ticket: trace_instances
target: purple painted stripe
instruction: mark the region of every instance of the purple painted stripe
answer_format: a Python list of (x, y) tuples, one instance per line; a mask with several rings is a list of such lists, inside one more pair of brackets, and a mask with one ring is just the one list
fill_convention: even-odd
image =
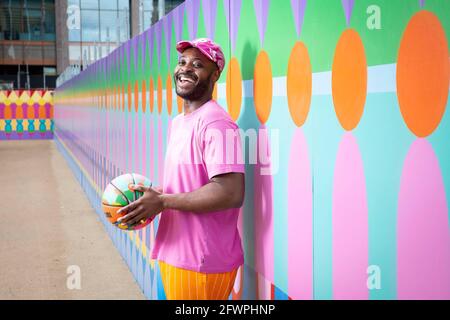
[(50, 119), (51, 118), (50, 115), (51, 104), (50, 103), (46, 103), (44, 107), (45, 107), (45, 110), (46, 118)]
[(153, 62), (154, 46), (154, 36), (153, 29), (149, 29), (147, 32), (146, 39), (148, 46), (148, 51), (149, 62), (150, 66), (151, 66)]
[(5, 133), (4, 131), (0, 131), (0, 140), (32, 140), (49, 139), (53, 139), (53, 132), (51, 131), (46, 131), (42, 133), (38, 131), (36, 131), (32, 133), (25, 131), (22, 133), (18, 133), (14, 131), (10, 133)]
[(146, 63), (147, 45), (147, 40), (146, 42), (147, 36), (147, 32), (145, 32), (138, 36), (141, 38), (139, 40), (141, 44), (142, 48), (141, 50), (142, 50), (141, 60), (142, 68), (145, 68), (146, 64), (145, 61)]
[(173, 12), (174, 18), (173, 17), (175, 32), (176, 42), (178, 42), (182, 40), (183, 23), (184, 19), (185, 4), (184, 2), (176, 8)]
[(269, 0), (254, 0), (254, 6), (256, 15), (257, 23), (260, 39), (260, 44), (262, 48), (264, 44), (264, 40), (267, 24), (268, 10), (270, 2)]
[(306, 0), (291, 0), (291, 4), (292, 10), (294, 16), (295, 26), (298, 38), (301, 34), (301, 30), (303, 22), (306, 4)]
[(173, 14), (171, 11), (163, 20), (163, 25), (165, 38), (166, 46), (166, 52), (167, 64), (170, 69), (170, 62), (172, 33), (172, 28)]
[(138, 36), (137, 36), (133, 38), (132, 43), (134, 54), (134, 69), (136, 73), (139, 67), (138, 54), (139, 56), (139, 41), (140, 37)]
[(39, 118), (39, 105), (38, 103), (34, 103), (33, 107), (34, 109), (34, 118), (37, 119)]
[(224, 6), (226, 18), (227, 23), (231, 42), (231, 47), (233, 53), (236, 43), (238, 26), (239, 26), (240, 15), (242, 0), (224, 0)]
[(111, 58), (111, 54), (109, 54), (106, 58), (106, 68), (107, 78), (110, 78), (111, 72), (111, 68), (112, 62), (111, 64), (112, 59)]
[(215, 30), (216, 19), (217, 9), (217, 0), (202, 0), (204, 18), (205, 22), (207, 37), (213, 40), (214, 40)]
[(16, 119), (16, 111), (17, 107), (16, 103), (12, 103), (10, 104), (11, 110), (12, 119)]
[(341, 0), (341, 1), (344, 11), (346, 19), (347, 26), (349, 26), (352, 13), (354, 2), (354, 0)]
[(161, 57), (162, 51), (161, 53), (162, 37), (162, 21), (160, 20), (154, 24), (154, 35), (156, 39), (157, 50), (158, 68), (160, 68), (161, 61)]
[(127, 65), (128, 75), (130, 74), (131, 70), (131, 62), (130, 64), (131, 58), (131, 41), (129, 41), (124, 44), (124, 50), (125, 48), (124, 54), (126, 55), (126, 59)]
[(26, 103), (24, 103), (22, 104), (23, 112), (23, 119), (28, 119), (28, 106), (30, 106)]
[(188, 21), (188, 27), (189, 35), (190, 39), (193, 39), (197, 37), (198, 21), (200, 5), (200, 0), (188, 0), (184, 3), (186, 3), (186, 9)]

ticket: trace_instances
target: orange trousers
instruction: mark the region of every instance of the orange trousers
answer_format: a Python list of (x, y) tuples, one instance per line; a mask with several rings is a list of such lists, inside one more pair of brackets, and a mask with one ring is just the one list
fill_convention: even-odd
[(168, 300), (227, 300), (231, 292), (237, 273), (237, 269), (224, 273), (204, 273), (178, 268), (160, 261), (159, 262), (163, 285)]

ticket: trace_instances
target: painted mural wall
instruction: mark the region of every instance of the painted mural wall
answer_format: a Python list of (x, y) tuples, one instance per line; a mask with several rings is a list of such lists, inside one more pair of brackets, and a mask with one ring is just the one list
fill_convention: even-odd
[(112, 240), (128, 264), (148, 299), (165, 299), (157, 263), (148, 258), (158, 227), (158, 219), (141, 231), (124, 232), (109, 224), (100, 209), (100, 196), (108, 181), (123, 172), (139, 172), (159, 185), (163, 179), (163, 161), (171, 120), (182, 111), (182, 106), (174, 91), (172, 73), (177, 62), (176, 41), (208, 36), (221, 44), (227, 57), (226, 67), (213, 95), (243, 129), (246, 157), (246, 197), (239, 221), (246, 263), (240, 270), (230, 299), (371, 299), (450, 298), (450, 228), (448, 206), (450, 195), (450, 152), (449, 63), (450, 1), (386, 0), (188, 0), (147, 31), (131, 40), (55, 91), (55, 140), (89, 197)]
[(53, 92), (45, 90), (16, 90), (6, 91), (0, 90), (0, 140), (17, 140), (40, 139), (53, 139), (53, 128), (54, 124), (53, 117)]

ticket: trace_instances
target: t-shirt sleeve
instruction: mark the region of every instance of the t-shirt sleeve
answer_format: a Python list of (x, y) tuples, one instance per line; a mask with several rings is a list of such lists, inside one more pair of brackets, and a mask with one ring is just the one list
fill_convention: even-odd
[(209, 123), (204, 129), (201, 134), (203, 154), (203, 163), (207, 171), (208, 177), (210, 179), (217, 175), (235, 172), (236, 173), (245, 173), (245, 167), (243, 159), (241, 140), (238, 126), (232, 121), (228, 119), (222, 119)]

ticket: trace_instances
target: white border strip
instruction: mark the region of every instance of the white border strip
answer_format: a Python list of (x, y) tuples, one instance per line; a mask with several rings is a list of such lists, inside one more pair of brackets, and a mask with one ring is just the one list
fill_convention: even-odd
[[(396, 63), (390, 64), (371, 66), (367, 68), (368, 79), (367, 80), (367, 93), (377, 93), (396, 92)], [(312, 74), (312, 95), (332, 95), (332, 71), (316, 72)], [(273, 78), (273, 97), (286, 97), (286, 76)], [(243, 80), (242, 87), (243, 97), (248, 98), (253, 98), (253, 80)], [(226, 97), (226, 83), (219, 83), (217, 88), (218, 92), (218, 98), (221, 99)], [(166, 90), (163, 90), (163, 101), (166, 101)], [(173, 96), (175, 101), (176, 94), (175, 89), (173, 89)]]

